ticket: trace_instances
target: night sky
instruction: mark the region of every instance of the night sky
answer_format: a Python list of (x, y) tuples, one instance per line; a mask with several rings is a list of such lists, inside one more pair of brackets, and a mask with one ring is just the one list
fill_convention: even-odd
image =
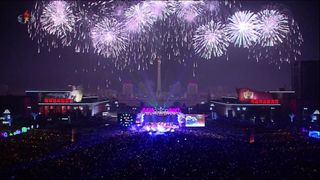
[[(56, 90), (68, 89), (67, 85), (72, 84), (82, 85), (86, 91), (93, 91), (98, 88), (103, 89), (111, 89), (120, 90), (121, 84), (117, 75), (111, 74), (112, 64), (105, 59), (94, 54), (77, 54), (70, 48), (65, 48), (60, 50), (56, 50), (49, 53), (44, 51), (38, 54), (37, 49), (37, 44), (28, 37), (27, 26), (18, 23), (17, 16), (21, 14), (27, 9), (32, 10), (34, 2), (30, 1), (9, 1), (5, 2), (1, 1), (0, 5), (1, 11), (1, 29), (0, 40), (1, 44), (0, 77), (0, 91), (3, 91), (8, 85), (10, 94), (22, 93), (26, 89), (49, 89)], [(164, 85), (163, 89), (167, 91), (169, 86), (180, 81), (183, 90), (189, 81), (195, 81), (199, 83), (199, 88), (202, 92), (206, 92), (210, 89), (221, 89), (226, 92), (234, 92), (236, 87), (248, 87), (255, 88), (259, 90), (275, 90), (281, 87), (291, 89), (291, 82), (290, 65), (286, 64), (282, 65), (280, 71), (277, 66), (260, 61), (259, 63), (253, 60), (249, 60), (247, 52), (242, 49), (235, 49), (229, 52), (229, 59), (227, 62), (225, 58), (219, 58), (215, 60), (209, 60), (199, 59), (199, 67), (196, 71), (196, 77), (192, 78), (192, 70), (177, 63), (173, 62), (169, 63), (165, 62), (163, 66), (163, 80)], [(304, 39), (300, 60), (319, 60), (319, 1), (300, 1), (280, 1), (290, 8), (296, 21), (297, 21)], [(138, 87), (138, 82), (155, 81), (155, 66), (148, 71), (141, 71), (129, 74), (125, 72), (120, 74), (122, 81), (131, 81)], [(267, 2), (261, 1), (242, 2), (244, 7), (247, 7), (253, 10), (261, 8)], [(98, 61), (102, 66), (97, 67)], [(107, 86), (109, 80), (111, 84)], [(101, 68), (105, 65), (105, 69)]]

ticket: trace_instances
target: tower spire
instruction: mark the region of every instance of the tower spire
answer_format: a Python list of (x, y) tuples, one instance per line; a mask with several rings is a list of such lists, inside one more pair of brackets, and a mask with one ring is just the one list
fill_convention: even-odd
[(157, 89), (156, 94), (159, 101), (161, 97), (161, 60), (158, 56), (157, 58)]

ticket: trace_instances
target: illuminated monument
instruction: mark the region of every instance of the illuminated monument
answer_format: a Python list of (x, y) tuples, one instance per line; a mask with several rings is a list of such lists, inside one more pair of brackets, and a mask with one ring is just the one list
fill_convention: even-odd
[(161, 60), (158, 56), (157, 61), (157, 87), (156, 94), (158, 102), (160, 102), (162, 94), (161, 89)]

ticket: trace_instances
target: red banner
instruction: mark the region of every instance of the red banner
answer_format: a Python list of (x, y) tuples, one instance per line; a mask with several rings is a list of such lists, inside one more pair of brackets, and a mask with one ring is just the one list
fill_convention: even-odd
[(65, 98), (44, 98), (43, 102), (46, 103), (73, 103), (73, 99)]

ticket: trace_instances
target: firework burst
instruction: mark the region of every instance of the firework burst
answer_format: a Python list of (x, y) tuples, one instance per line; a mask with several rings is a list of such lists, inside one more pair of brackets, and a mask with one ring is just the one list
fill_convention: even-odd
[(198, 1), (189, 0), (173, 1), (156, 1), (152, 0), (140, 1), (119, 1), (109, 0), (107, 1), (37, 1), (35, 7), (31, 12), (32, 21), (27, 25), (30, 37), (38, 43), (39, 48), (48, 47), (48, 52), (52, 48), (71, 46), (78, 52), (93, 52), (107, 58), (111, 65), (120, 70), (124, 70), (129, 66), (130, 71), (135, 70), (147, 70), (158, 57), (165, 61), (178, 61), (180, 65), (198, 67), (198, 59), (196, 55), (206, 59), (213, 59), (227, 54), (227, 50), (231, 42), (234, 46), (249, 48), (250, 56), (258, 60), (268, 58), (268, 62), (277, 64), (294, 60), (301, 54), (300, 50), (303, 40), (297, 24), (291, 14), (276, 6), (265, 8), (256, 14), (251, 11), (236, 11), (241, 4), (234, 0), (212, 1), (208, 0)]
[(178, 18), (188, 22), (194, 22), (194, 21), (198, 15), (199, 16), (202, 12), (204, 3), (203, 1), (199, 1), (183, 0), (184, 1), (179, 1), (175, 3), (175, 7), (177, 15)]
[(249, 50), (250, 54), (249, 53), (249, 58), (253, 58), (254, 59), (258, 62), (260, 60), (264, 60), (268, 62), (269, 64), (273, 64), (278, 65), (279, 69), (280, 69), (282, 63), (289, 63), (289, 65), (292, 61), (296, 61), (301, 54), (301, 47), (303, 43), (303, 38), (300, 32), (299, 27), (294, 20), (291, 20), (291, 22), (289, 25), (289, 32), (287, 36), (281, 43), (277, 43), (276, 45), (272, 46), (265, 46), (265, 47), (258, 44)]
[(74, 39), (73, 43), (75, 50), (75, 52), (80, 53), (80, 52), (84, 53), (84, 52), (88, 53), (92, 46), (91, 43), (90, 31), (92, 27), (93, 27), (104, 17), (109, 17), (111, 14), (111, 10), (113, 9), (113, 5), (112, 1), (92, 1), (94, 2), (86, 1), (80, 1), (76, 3), (74, 3), (74, 6), (76, 18), (75, 31), (73, 39)]
[(259, 28), (259, 24), (257, 19), (257, 15), (250, 11), (238, 11), (232, 16), (227, 20), (229, 20), (229, 24), (227, 24), (227, 33), (229, 38), (231, 42), (235, 44), (235, 46), (248, 48), (254, 44), (255, 44), (258, 38), (259, 38), (259, 34), (258, 30)]
[(210, 24), (200, 26), (196, 31), (196, 32), (193, 39), (193, 45), (195, 49), (195, 52), (205, 59), (208, 59), (221, 56), (226, 53), (227, 48), (229, 45), (228, 39), (226, 35), (225, 26), (220, 22), (216, 22), (212, 21), (208, 23)]
[(59, 38), (64, 39), (67, 35), (69, 33), (73, 31), (76, 20), (76, 18), (71, 7), (67, 2), (63, 1), (52, 1), (51, 3), (50, 1), (46, 7), (44, 7), (43, 12), (40, 18), (40, 23), (42, 24), (42, 28), (46, 31), (51, 35), (54, 35)]
[(145, 32), (151, 29), (151, 27), (156, 20), (156, 17), (152, 15), (152, 14), (151, 10), (147, 3), (143, 2), (134, 5), (128, 9), (125, 13), (126, 22), (125, 23), (127, 31), (134, 33)]
[[(281, 5), (277, 4), (268, 6), (258, 13), (258, 18), (261, 24), (261, 29), (260, 27), (261, 35), (258, 42), (260, 42), (250, 49), (249, 50), (249, 58), (255, 59), (256, 61), (263, 60), (267, 61), (270, 64), (275, 64), (280, 68), (281, 64), (286, 63), (291, 63), (292, 61), (296, 61), (301, 54), (301, 47), (303, 43), (303, 38), (300, 32), (299, 27), (297, 23), (292, 16), (290, 11), (285, 7)], [(269, 22), (267, 25), (264, 25), (264, 22)]]
[(108, 19), (106, 18), (99, 23), (94, 27), (92, 29), (90, 33), (93, 47), (96, 53), (102, 55), (106, 57), (118, 57), (123, 50), (127, 47), (128, 39), (127, 35), (123, 30), (123, 25), (115, 20), (116, 19)]
[(276, 10), (267, 9), (260, 11), (258, 14), (258, 19), (260, 26), (259, 30), (260, 36), (258, 39), (258, 43), (262, 46), (264, 47), (277, 45), (278, 43), (282, 43), (289, 33), (289, 25), (288, 18), (286, 15), (282, 14), (278, 11)]
[(68, 46), (71, 46), (73, 39), (72, 35), (75, 33), (74, 29), (76, 18), (74, 14), (73, 8), (73, 3), (62, 1), (53, 1), (49, 2), (45, 1), (39, 1), (35, 3), (34, 9), (31, 12), (31, 16), (33, 20), (28, 25), (28, 32), (31, 39), (36, 41), (38, 45), (38, 53), (40, 53), (42, 47), (48, 47), (47, 51), (51, 52), (51, 48), (56, 48)]

